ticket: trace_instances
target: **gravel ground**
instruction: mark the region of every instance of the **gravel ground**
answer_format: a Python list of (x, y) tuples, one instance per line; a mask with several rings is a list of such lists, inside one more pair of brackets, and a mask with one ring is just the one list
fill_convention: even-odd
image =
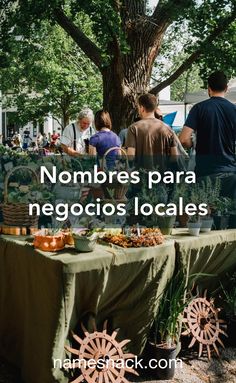
[[(197, 354), (191, 351), (189, 354), (185, 353), (179, 356), (183, 362), (183, 369), (176, 369), (175, 378), (167, 382), (172, 383), (236, 383), (236, 349), (228, 348), (221, 352), (221, 358), (219, 359), (214, 358), (209, 362), (206, 357), (197, 358)], [(19, 373), (15, 368), (2, 360), (0, 362), (0, 383), (24, 383), (19, 377)], [(146, 376), (141, 376), (136, 379), (128, 378), (131, 382), (154, 383), (162, 383), (167, 381), (157, 381)]]

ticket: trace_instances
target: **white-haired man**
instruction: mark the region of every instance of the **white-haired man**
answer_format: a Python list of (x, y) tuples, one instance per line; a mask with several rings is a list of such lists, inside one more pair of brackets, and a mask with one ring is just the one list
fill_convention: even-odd
[(72, 123), (65, 127), (61, 139), (61, 145), (64, 152), (71, 156), (75, 156), (82, 155), (87, 153), (88, 144), (91, 136), (95, 134), (95, 130), (93, 129), (92, 125), (94, 118), (93, 111), (88, 108), (84, 108), (79, 112), (78, 116), (77, 121)]

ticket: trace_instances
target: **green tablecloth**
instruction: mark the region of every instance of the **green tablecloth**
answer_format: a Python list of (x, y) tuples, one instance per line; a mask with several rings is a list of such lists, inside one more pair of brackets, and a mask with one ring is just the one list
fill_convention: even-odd
[(175, 229), (172, 237), (175, 241), (177, 267), (182, 267), (186, 272), (187, 278), (190, 274), (201, 273), (211, 274), (211, 277), (200, 276), (197, 280), (199, 286), (206, 288), (211, 292), (212, 292), (219, 287), (219, 281), (222, 281), (227, 278), (227, 273), (233, 274), (231, 273), (236, 270), (236, 229), (229, 230), (215, 231), (208, 233), (201, 233), (199, 237), (195, 237), (187, 235), (187, 230), (181, 229)]
[(144, 346), (150, 326), (155, 316), (158, 305), (158, 299), (166, 285), (167, 279), (173, 275), (175, 264), (175, 249), (173, 240), (168, 240), (164, 244), (154, 248), (119, 250), (99, 245), (93, 253), (78, 254), (73, 250), (68, 249), (57, 255), (35, 251), (28, 242), (11, 237), (1, 236), (0, 241), (0, 353), (12, 362), (20, 367), (23, 380), (27, 383), (39, 383), (68, 382), (59, 369), (53, 369), (53, 359), (64, 359), (64, 346), (70, 329), (76, 331), (79, 322), (88, 313), (94, 313), (99, 326), (107, 319), (111, 320), (113, 329), (120, 328), (119, 335), (120, 339), (131, 338), (130, 351), (139, 355)]

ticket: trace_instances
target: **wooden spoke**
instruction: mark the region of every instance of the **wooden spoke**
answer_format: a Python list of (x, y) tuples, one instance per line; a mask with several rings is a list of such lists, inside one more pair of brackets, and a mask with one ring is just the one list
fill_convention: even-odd
[(108, 322), (106, 319), (103, 325), (103, 332), (105, 332), (106, 334), (107, 330), (107, 326)]
[(101, 371), (100, 370), (99, 375), (98, 383), (103, 383), (103, 372)]
[(85, 346), (84, 346), (86, 350), (90, 352), (91, 354), (95, 354), (93, 353), (98, 349), (94, 350), (91, 346), (91, 344), (85, 344)]
[(219, 333), (223, 334), (224, 336), (228, 337), (228, 335), (224, 330), (220, 329), (219, 330), (218, 329)]
[(72, 332), (72, 335), (75, 340), (81, 345), (83, 344), (83, 342), (81, 338), (79, 336)]
[(107, 372), (104, 372), (104, 382), (106, 383), (110, 383)]
[(104, 337), (101, 342), (101, 346), (102, 350), (104, 350), (105, 353), (106, 344), (106, 340)]
[(211, 346), (207, 345), (207, 349), (208, 357), (209, 361), (211, 358), (211, 354), (210, 347)]
[(181, 333), (183, 336), (186, 336), (190, 334), (192, 332), (188, 329)]
[(95, 352), (99, 351), (98, 350), (98, 349), (94, 341), (95, 340), (90, 339), (89, 343), (91, 347), (92, 347)]
[(122, 349), (126, 344), (127, 344), (132, 341), (128, 339), (125, 339), (127, 340), (122, 340), (124, 341), (120, 342), (120, 344), (119, 344)]
[(188, 345), (189, 348), (193, 347), (194, 343), (195, 345), (196, 339), (194, 338), (192, 338), (192, 340), (189, 346)]
[(126, 367), (125, 370), (126, 372), (131, 373), (138, 376), (140, 374), (136, 373), (138, 372), (136, 371), (132, 368)]
[(79, 351), (75, 349), (68, 346), (64, 346), (65, 350), (66, 350), (75, 355), (79, 356)]
[(109, 355), (110, 357), (114, 355), (117, 351), (116, 347), (115, 347), (109, 351)]
[(86, 337), (89, 336), (89, 332), (88, 331), (83, 324), (84, 323), (81, 323), (81, 327), (84, 333), (84, 334)]
[(224, 345), (220, 338), (217, 338), (218, 343), (224, 348), (226, 347)]
[(113, 331), (112, 335), (111, 336), (112, 339), (115, 339), (118, 333), (117, 331)]
[(92, 321), (93, 330), (94, 332), (97, 331), (97, 326), (95, 318), (93, 316)]
[(219, 351), (215, 343), (213, 343), (213, 346), (217, 355), (220, 356)]
[(83, 355), (84, 358), (87, 359), (93, 359), (94, 354), (92, 354), (84, 352)]
[(107, 352), (105, 353), (108, 353), (113, 345), (111, 342), (109, 342), (106, 347), (105, 351)]
[(101, 348), (100, 340), (97, 336), (95, 339), (96, 346), (97, 344), (97, 349), (100, 350)]
[(199, 352), (198, 356), (201, 357), (203, 349), (203, 344), (201, 343), (199, 343)]
[(111, 371), (109, 370), (108, 369), (107, 373), (111, 383), (115, 383), (116, 381)]

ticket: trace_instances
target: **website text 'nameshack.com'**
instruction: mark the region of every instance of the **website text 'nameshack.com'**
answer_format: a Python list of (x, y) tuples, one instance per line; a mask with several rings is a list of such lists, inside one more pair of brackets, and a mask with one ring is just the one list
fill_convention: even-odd
[(172, 368), (183, 368), (183, 364), (182, 360), (178, 358), (172, 359), (160, 359), (158, 360), (154, 358), (147, 360), (142, 359), (135, 356), (134, 358), (124, 359), (117, 359), (115, 360), (111, 358), (97, 359), (99, 360), (91, 359), (87, 360), (78, 358), (74, 359), (53, 359), (53, 368), (66, 369), (82, 368), (87, 369), (87, 368), (100, 370), (113, 368), (120, 369), (125, 369), (128, 373), (128, 370), (142, 370), (149, 369), (153, 370), (157, 368), (161, 369)]

